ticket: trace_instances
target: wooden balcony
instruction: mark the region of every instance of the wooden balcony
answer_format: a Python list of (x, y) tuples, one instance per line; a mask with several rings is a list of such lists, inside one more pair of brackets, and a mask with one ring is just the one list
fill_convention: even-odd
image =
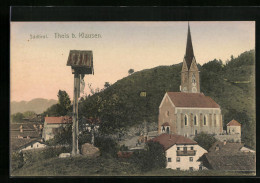
[(183, 151), (184, 150), (180, 151), (182, 150), (177, 150), (176, 152), (178, 157), (179, 156), (195, 156), (196, 155), (196, 151), (195, 150), (191, 150)]

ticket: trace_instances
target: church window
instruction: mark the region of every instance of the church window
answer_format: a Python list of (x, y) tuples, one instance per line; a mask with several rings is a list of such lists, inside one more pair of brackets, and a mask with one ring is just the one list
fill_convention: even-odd
[(207, 120), (205, 115), (203, 119), (204, 126), (208, 125), (207, 124)]
[(195, 76), (193, 72), (192, 79), (192, 83), (195, 84), (196, 82)]
[(194, 119), (194, 125), (197, 126), (197, 116), (195, 114)]
[(188, 118), (186, 114), (184, 117), (184, 120), (185, 126), (188, 126)]
[(167, 126), (166, 131), (169, 135), (169, 127), (168, 128)]

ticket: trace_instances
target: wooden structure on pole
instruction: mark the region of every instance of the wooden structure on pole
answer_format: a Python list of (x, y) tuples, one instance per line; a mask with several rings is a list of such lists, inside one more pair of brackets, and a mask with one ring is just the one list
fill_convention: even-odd
[(80, 79), (83, 79), (85, 74), (94, 74), (93, 59), (93, 52), (88, 50), (71, 50), (68, 57), (67, 66), (71, 66), (72, 70), (72, 74), (74, 74), (74, 82), (73, 109), (73, 116), (72, 137), (72, 156), (79, 154), (78, 139), (79, 130), (78, 127), (78, 99), (80, 96)]

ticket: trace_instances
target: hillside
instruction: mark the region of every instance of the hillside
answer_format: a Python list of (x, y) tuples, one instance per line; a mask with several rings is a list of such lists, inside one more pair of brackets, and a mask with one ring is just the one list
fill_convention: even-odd
[(51, 99), (51, 100), (41, 98), (37, 98), (30, 101), (23, 101), (17, 102), (15, 101), (11, 102), (10, 106), (10, 110), (11, 114), (13, 114), (19, 112), (23, 113), (24, 112), (29, 111), (33, 111), (38, 114), (43, 112), (49, 107), (57, 103), (57, 100), (55, 100)]
[[(97, 117), (101, 118), (103, 125), (103, 130), (106, 132), (120, 131), (136, 124), (140, 124), (145, 118), (149, 123), (153, 122), (157, 123), (158, 115), (158, 108), (163, 97), (166, 91), (179, 91), (180, 81), (180, 75), (182, 63), (170, 66), (162, 66), (137, 72), (118, 81), (114, 84), (100, 92), (81, 100), (79, 108), (79, 114), (88, 117)], [(201, 90), (204, 94), (213, 98), (221, 107), (224, 120), (224, 126), (234, 118), (242, 124), (242, 139), (248, 146), (255, 147), (255, 81), (254, 77), (255, 71), (255, 51), (251, 50), (243, 53), (236, 58), (232, 57), (225, 65), (219, 60), (210, 61), (202, 66), (198, 65), (200, 72)], [(141, 91), (147, 91), (147, 97), (142, 99), (139, 95)]]

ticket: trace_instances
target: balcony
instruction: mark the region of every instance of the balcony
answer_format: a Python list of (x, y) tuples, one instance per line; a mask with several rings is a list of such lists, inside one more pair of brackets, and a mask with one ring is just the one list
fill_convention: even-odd
[(191, 150), (183, 151), (184, 150), (180, 151), (182, 150), (177, 150), (176, 152), (178, 157), (179, 156), (195, 156), (196, 155), (196, 151), (195, 150)]

